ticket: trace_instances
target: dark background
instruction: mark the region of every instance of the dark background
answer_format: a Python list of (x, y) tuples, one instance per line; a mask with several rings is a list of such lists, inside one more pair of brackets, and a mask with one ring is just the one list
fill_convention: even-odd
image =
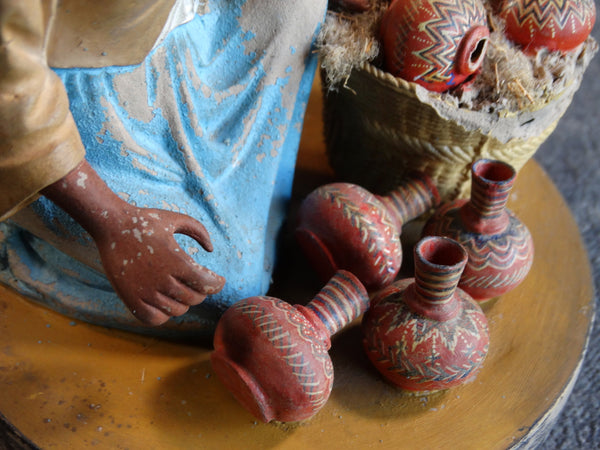
[[(553, 133), (537, 152), (535, 158), (546, 171), (567, 202), (578, 225), (589, 256), (596, 291), (595, 295), (596, 315), (595, 324), (585, 359), (575, 386), (563, 410), (541, 448), (546, 449), (600, 449), (600, 334), (597, 330), (600, 326), (600, 305), (598, 292), (600, 288), (600, 51), (593, 59), (585, 74), (582, 84), (566, 113)], [(600, 42), (600, 26), (597, 22), (592, 34)]]

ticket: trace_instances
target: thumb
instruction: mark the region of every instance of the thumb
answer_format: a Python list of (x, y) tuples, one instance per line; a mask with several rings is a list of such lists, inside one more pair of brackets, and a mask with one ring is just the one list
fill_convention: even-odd
[(211, 252), (213, 251), (213, 246), (208, 232), (202, 223), (188, 215), (169, 211), (166, 211), (167, 215), (165, 219), (169, 221), (174, 228), (174, 233), (184, 234), (196, 240), (206, 251)]

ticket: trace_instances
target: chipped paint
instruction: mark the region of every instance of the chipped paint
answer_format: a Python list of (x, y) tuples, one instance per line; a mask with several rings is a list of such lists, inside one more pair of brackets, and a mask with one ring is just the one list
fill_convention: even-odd
[[(174, 329), (200, 328), (210, 330), (214, 326), (215, 314), (241, 298), (267, 292), (275, 255), (275, 238), (283, 220), (291, 188), (301, 123), (316, 66), (316, 56), (309, 48), (327, 7), (324, 0), (300, 3), (289, 0), (211, 0), (205, 13), (171, 31), (140, 65), (91, 69), (61, 69), (56, 71), (68, 90), (71, 108), (87, 151), (87, 160), (114, 191), (131, 204), (185, 213), (199, 220), (208, 230), (215, 250), (211, 254), (201, 250), (190, 253), (199, 266), (206, 267), (227, 278), (225, 289), (188, 313), (181, 321), (172, 321)], [(15, 247), (14, 265), (24, 267), (15, 283), (15, 267), (0, 272), (0, 279), (19, 286), (22, 291), (60, 311), (94, 322), (145, 331), (121, 304), (97, 264), (99, 258), (94, 245), (81, 228), (43, 197), (29, 208), (36, 221), (57, 235), (60, 227), (62, 239), (40, 239), (18, 229), (11, 230), (10, 245)], [(123, 233), (132, 234), (140, 243), (147, 232), (138, 224)], [(198, 245), (185, 236), (175, 235), (182, 248)], [(33, 247), (38, 253), (34, 262), (24, 250)], [(60, 253), (48, 241), (56, 242)]]
[(78, 175), (78, 177), (76, 182), (77, 186), (82, 188), (85, 189), (86, 189), (86, 187), (85, 183), (87, 179), (87, 174), (83, 173), (84, 172), (79, 172)]

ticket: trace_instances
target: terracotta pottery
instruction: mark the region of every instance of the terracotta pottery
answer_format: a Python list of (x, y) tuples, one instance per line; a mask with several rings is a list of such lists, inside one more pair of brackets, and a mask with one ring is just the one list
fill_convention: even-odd
[(439, 195), (436, 187), (427, 175), (415, 175), (386, 196), (377, 196), (357, 185), (349, 183), (333, 183), (319, 187), (305, 198), (300, 208), (296, 237), (305, 254), (322, 279), (326, 280), (339, 269), (349, 270), (356, 275), (367, 288), (378, 289), (392, 282), (398, 274), (402, 259), (402, 249), (400, 239), (403, 224), (417, 217), (440, 203)]
[(462, 199), (442, 205), (429, 220), (423, 230), (423, 235), (433, 235), (446, 236), (458, 241), (466, 248), (469, 259), (459, 286), (477, 300), (482, 301), (499, 296), (515, 288), (526, 276), (531, 268), (534, 252), (532, 237), (527, 227), (505, 206), (516, 177), (516, 172), (512, 166), (500, 161), (482, 159), (473, 163), (471, 171), (472, 181), (471, 196), (469, 200)]
[(442, 92), (462, 83), (477, 72), (482, 65), (486, 52), (489, 33), (485, 8), (481, 0), (394, 0), (384, 14), (381, 24), (380, 33), (383, 46), (385, 69), (393, 75), (419, 84), (432, 91)]
[(479, 305), (466, 293), (456, 286), (467, 261), (467, 253), (456, 241), (441, 237), (427, 237), (418, 242), (415, 248), (415, 277), (398, 281), (385, 288), (373, 298), (372, 305), (363, 318), (363, 342), (366, 353), (373, 364), (386, 379), (404, 389), (417, 392), (430, 392), (454, 387), (472, 378), (479, 370), (488, 352), (489, 338), (486, 318)]
[(330, 337), (365, 311), (369, 300), (365, 289), (357, 278), (348, 272), (339, 271), (307, 306), (289, 304), (276, 298), (263, 296), (252, 297), (238, 302), (228, 309), (218, 323), (214, 338), (214, 351), (211, 357), (212, 366), (220, 379), (242, 405), (256, 417), (265, 422), (275, 420), (284, 422), (297, 421), (309, 418), (319, 411), (329, 398), (334, 376), (332, 362), (327, 352), (330, 347)]
[(594, 0), (505, 0), (499, 2), (499, 9), (498, 14), (506, 21), (505, 35), (514, 42), (521, 45), (526, 53), (532, 54), (542, 47), (553, 51), (567, 52), (576, 48), (585, 41), (592, 29), (595, 22), (596, 13)]

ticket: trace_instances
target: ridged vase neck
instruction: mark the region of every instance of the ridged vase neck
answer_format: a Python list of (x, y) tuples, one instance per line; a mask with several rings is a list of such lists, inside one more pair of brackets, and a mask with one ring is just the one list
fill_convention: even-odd
[(413, 299), (408, 305), (416, 312), (436, 320), (448, 320), (458, 314), (459, 308), (458, 302), (455, 296), (457, 287), (467, 261), (467, 254), (463, 247), (451, 238), (433, 236), (422, 239), (414, 248), (415, 266), (415, 282), (413, 286), (414, 292)]
[(483, 159), (474, 163), (472, 167), (472, 183), (470, 200), (464, 206), (461, 212), (464, 222), (470, 230), (480, 233), (492, 234), (504, 230), (508, 225), (509, 220), (506, 211), (506, 205), (516, 177), (516, 173), (513, 167), (505, 163), (498, 161)]
[(362, 284), (352, 273), (344, 271), (338, 271), (308, 305), (304, 306), (296, 305), (297, 309), (312, 323), (320, 337), (326, 344), (327, 349), (329, 346), (329, 338), (363, 313), (367, 309), (369, 302), (367, 291)]
[(376, 196), (383, 203), (397, 228), (399, 229), (407, 222), (418, 217), (427, 211), (439, 205), (440, 201), (440, 197), (437, 189), (432, 180), (426, 175), (422, 174), (418, 174), (405, 181), (394, 190), (385, 196)]

